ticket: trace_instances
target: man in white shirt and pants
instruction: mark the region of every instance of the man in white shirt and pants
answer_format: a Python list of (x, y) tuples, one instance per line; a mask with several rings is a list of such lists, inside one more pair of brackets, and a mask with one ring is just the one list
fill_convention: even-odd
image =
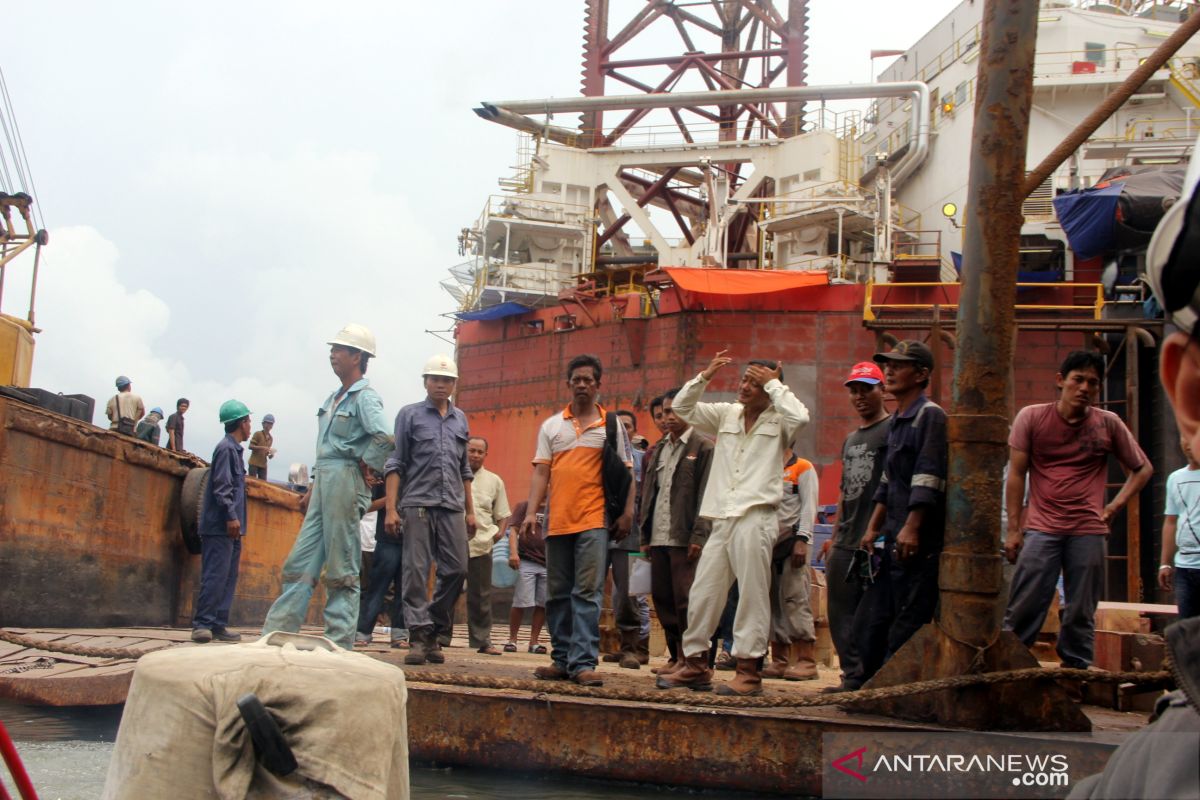
[(658, 677), (658, 688), (687, 687), (699, 692), (711, 689), (712, 670), (706, 664), (711, 637), (716, 629), (732, 583), (738, 581), (740, 598), (735, 619), (733, 654), (738, 663), (735, 679), (717, 688), (718, 695), (754, 696), (762, 692), (757, 660), (767, 652), (771, 620), (770, 599), (772, 552), (778, 537), (778, 507), (782, 499), (781, 473), (785, 455), (798, 430), (809, 421), (808, 411), (782, 381), (782, 367), (771, 361), (752, 360), (740, 380), (737, 403), (702, 403), (698, 402), (714, 373), (733, 361), (721, 350), (704, 371), (683, 386), (673, 401), (674, 412), (701, 432), (716, 436), (715, 454), (699, 515), (712, 521), (712, 533), (702, 553), (689, 599), (688, 626), (681, 644), (685, 662), (680, 670)]

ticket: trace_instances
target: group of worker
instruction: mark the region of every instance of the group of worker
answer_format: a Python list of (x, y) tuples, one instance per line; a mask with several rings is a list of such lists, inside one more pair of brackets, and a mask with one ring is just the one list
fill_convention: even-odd
[(142, 398), (133, 392), (131, 378), (121, 374), (115, 381), (117, 392), (106, 404), (106, 416), (110, 422), (110, 429), (158, 446), (162, 445), (162, 431), (158, 425), (166, 418), (167, 441), (165, 447), (170, 450), (184, 452), (184, 439), (185, 417), (191, 402), (186, 398), (179, 398), (176, 403), (176, 411), (167, 418), (161, 407), (154, 407), (147, 413)]

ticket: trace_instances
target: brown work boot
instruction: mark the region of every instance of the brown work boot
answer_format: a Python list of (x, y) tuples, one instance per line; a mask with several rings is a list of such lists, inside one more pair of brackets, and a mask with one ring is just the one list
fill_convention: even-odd
[(670, 656), (669, 660), (665, 666), (651, 668), (651, 672), (657, 675), (664, 674), (668, 674), (679, 668), (682, 664), (682, 658), (678, 655), (682, 649), (682, 645), (671, 640), (668, 644), (668, 649)]
[(594, 670), (586, 669), (578, 672), (570, 679), (580, 686), (593, 687), (599, 687), (603, 685), (603, 681), (599, 673)]
[(734, 679), (717, 687), (716, 694), (726, 696), (740, 696), (744, 697), (762, 695), (761, 679), (758, 670), (756, 658), (738, 658)]
[(408, 652), (404, 657), (404, 663), (407, 665), (424, 665), (427, 661), (427, 653), (430, 634), (426, 631), (413, 629), (410, 633), (410, 647)]
[(641, 663), (638, 658), (636, 650), (637, 649), (638, 631), (621, 631), (621, 649), (617, 657), (620, 667), (630, 669), (640, 669)]
[(636, 646), (636, 656), (640, 665), (647, 665), (650, 659), (649, 650), (649, 637), (638, 638)]
[(815, 645), (810, 641), (799, 641), (791, 644), (791, 662), (783, 676), (788, 681), (801, 681), (814, 680), (819, 677), (814, 655)]
[(534, 676), (541, 680), (569, 680), (570, 676), (567, 670), (553, 663), (537, 667), (534, 671)]
[(709, 691), (712, 687), (712, 670), (707, 667), (707, 657), (704, 653), (693, 656), (685, 657), (677, 668), (671, 674), (659, 674), (656, 681), (656, 686), (661, 689), (688, 688), (694, 691)]
[(789, 644), (781, 641), (775, 641), (770, 644), (771, 657), (769, 661), (761, 671), (761, 677), (773, 679), (783, 678), (789, 666)]

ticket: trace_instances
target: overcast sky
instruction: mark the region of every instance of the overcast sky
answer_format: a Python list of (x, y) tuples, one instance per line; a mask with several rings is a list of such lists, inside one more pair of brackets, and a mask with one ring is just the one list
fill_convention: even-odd
[[(37, 308), (38, 339), (32, 385), (96, 397), (99, 418), (118, 374), (128, 374), (148, 405), (170, 410), (180, 394), (191, 398), (187, 447), (207, 458), (220, 434), (215, 409), (231, 396), (252, 408), (256, 430), (263, 413), (276, 414), (274, 478), (284, 478), (289, 462), (312, 462), (316, 407), (335, 386), (324, 343), (347, 321), (364, 323), (376, 333), (380, 351), (368, 374), (390, 413), (423, 397), (419, 374), (426, 357), (453, 348), (424, 331), (450, 327), (438, 314), (455, 308), (438, 283), (457, 262), (456, 236), (479, 212), (515, 159), (516, 133), (477, 119), (470, 110), (482, 100), (578, 95), (583, 3), (572, 0), (443, 0), (439, 2), (218, 2), (203, 4), (42, 0), (5, 7), (5, 48), (0, 56), (51, 240), (44, 253)], [(908, 47), (958, 2), (934, 0), (903, 6), (881, 0), (810, 0), (809, 84), (866, 82), (871, 74), (868, 50)], [(28, 268), (9, 272), (3, 311), (24, 315)], [(673, 29), (665, 20), (663, 53), (679, 52)], [(641, 0), (612, 0), (611, 20), (625, 19), (621, 10)]]

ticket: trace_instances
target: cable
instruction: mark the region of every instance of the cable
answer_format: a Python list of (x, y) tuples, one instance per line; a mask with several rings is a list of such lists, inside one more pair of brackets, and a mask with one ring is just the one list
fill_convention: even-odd
[[(46, 227), (39, 194), (38, 194), (18, 123), (7, 86), (2, 67), (0, 67), (0, 85), (16, 137), (19, 148), (19, 157), (24, 163), (24, 173), (27, 177), (28, 183), (28, 190), (35, 200), (33, 211), (37, 218), (39, 226), (42, 230)], [(14, 154), (14, 160), (18, 157)]]

